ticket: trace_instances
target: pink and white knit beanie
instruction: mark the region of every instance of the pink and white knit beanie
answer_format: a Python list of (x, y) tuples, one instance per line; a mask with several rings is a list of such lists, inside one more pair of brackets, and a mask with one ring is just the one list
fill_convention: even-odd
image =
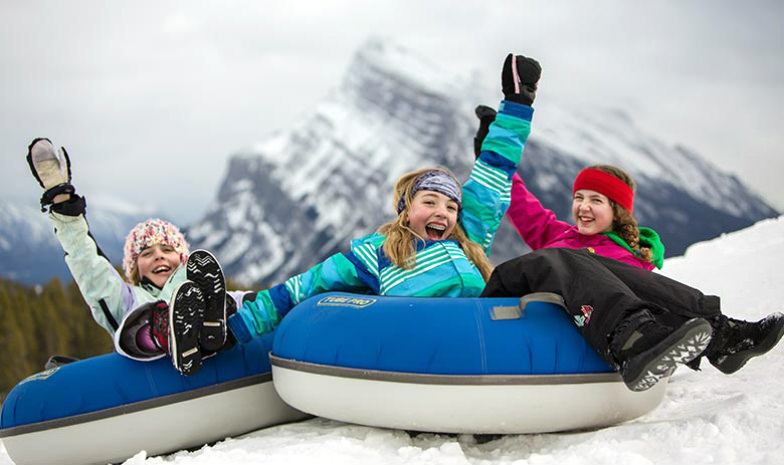
[(184, 236), (180, 231), (178, 227), (167, 221), (155, 218), (151, 218), (143, 222), (138, 224), (131, 230), (126, 238), (124, 248), (124, 255), (122, 265), (123, 271), (128, 279), (132, 281), (131, 272), (132, 268), (141, 251), (152, 246), (160, 244), (168, 245), (174, 248), (180, 255), (181, 262), (185, 263), (189, 254), (189, 248)]

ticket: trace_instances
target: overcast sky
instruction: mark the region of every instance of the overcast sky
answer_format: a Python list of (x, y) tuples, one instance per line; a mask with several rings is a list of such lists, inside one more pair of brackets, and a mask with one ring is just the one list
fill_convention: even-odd
[(178, 222), (194, 220), (213, 198), (230, 154), (257, 142), (276, 129), (287, 127), (338, 84), (354, 51), (371, 35), (387, 37), (458, 74), (479, 70), (495, 80), (506, 52), (513, 51), (539, 58), (544, 68), (539, 100), (556, 95), (560, 102), (596, 100), (627, 108), (637, 122), (668, 143), (686, 145), (728, 172), (735, 173), (780, 210), (784, 210), (784, 8), (782, 0), (743, 1), (718, 0), (635, 2), (622, 0), (524, 1), (488, 0), (247, 1), (87, 0), (0, 0), (0, 196), (36, 204), (40, 193), (23, 159), (31, 138), (46, 135), (71, 152), (76, 188), (91, 199), (113, 196), (164, 209)]

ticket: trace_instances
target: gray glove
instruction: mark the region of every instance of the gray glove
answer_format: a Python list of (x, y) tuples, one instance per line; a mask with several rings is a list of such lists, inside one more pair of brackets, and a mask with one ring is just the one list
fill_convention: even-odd
[(70, 165), (70, 161), (67, 153), (62, 146), (60, 150), (56, 150), (50, 140), (46, 138), (37, 138), (33, 140), (28, 149), (27, 161), (34, 176), (41, 186), (47, 190), (62, 184), (69, 184), (71, 180)]
[(41, 208), (44, 213), (48, 206), (53, 206), (54, 210), (60, 213), (72, 216), (84, 213), (85, 207), (84, 199), (76, 195), (75, 190), (71, 182), (70, 160), (67, 152), (63, 146), (57, 151), (48, 138), (35, 138), (28, 147), (27, 161), (33, 175), (44, 190), (41, 200)]

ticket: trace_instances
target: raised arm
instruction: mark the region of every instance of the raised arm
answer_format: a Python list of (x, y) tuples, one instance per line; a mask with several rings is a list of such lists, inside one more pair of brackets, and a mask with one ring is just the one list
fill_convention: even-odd
[(541, 248), (566, 231), (572, 228), (570, 224), (557, 219), (554, 212), (543, 207), (541, 203), (526, 187), (521, 177), (515, 172), (512, 182), (511, 204), (507, 212), (507, 217), (526, 244), (534, 250)]
[(125, 282), (100, 249), (90, 233), (85, 216), (85, 199), (77, 195), (71, 181), (71, 166), (69, 156), (63, 147), (57, 151), (48, 139), (40, 138), (33, 140), (28, 149), (27, 161), (35, 178), (44, 190), (41, 200), (42, 211), (48, 211), (57, 238), (64, 250), (66, 263), (85, 300), (90, 308), (95, 321), (113, 335), (126, 310), (136, 306), (135, 298), (130, 285)]
[(493, 239), (511, 200), (512, 178), (520, 161), (525, 144), (530, 133), (533, 110), (531, 106), (534, 100), (541, 71), (539, 64), (534, 59), (509, 54), (504, 63), (502, 73), (502, 88), (505, 98), (500, 105), (498, 114), (488, 128), (470, 176), (464, 187), (462, 225), (470, 239), (482, 245), (489, 254)]

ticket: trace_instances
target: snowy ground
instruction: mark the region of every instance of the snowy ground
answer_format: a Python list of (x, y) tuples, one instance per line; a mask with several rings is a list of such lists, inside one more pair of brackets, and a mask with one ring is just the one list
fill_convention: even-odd
[[(194, 452), (182, 452), (166, 457), (147, 458), (143, 452), (126, 461), (124, 465), (154, 465), (168, 463), (187, 465), (249, 464), (428, 464), (462, 464), (483, 465), (506, 464), (622, 464), (627, 465), (660, 464), (784, 464), (784, 346), (784, 342), (764, 357), (751, 361), (742, 371), (727, 377), (706, 364), (700, 374), (681, 368), (671, 380), (665, 400), (658, 409), (636, 421), (610, 428), (579, 433), (485, 437), (422, 434), (413, 437), (405, 432), (344, 424), (318, 418), (258, 431), (241, 438), (229, 439)], [(781, 269), (784, 263), (784, 221), (784, 216), (764, 221), (751, 228), (691, 247), (684, 256), (668, 260), (664, 268), (665, 274), (711, 293), (722, 295), (724, 312), (734, 317), (756, 320), (771, 312), (784, 310), (784, 279)], [(0, 444), (0, 465), (12, 464)]]

